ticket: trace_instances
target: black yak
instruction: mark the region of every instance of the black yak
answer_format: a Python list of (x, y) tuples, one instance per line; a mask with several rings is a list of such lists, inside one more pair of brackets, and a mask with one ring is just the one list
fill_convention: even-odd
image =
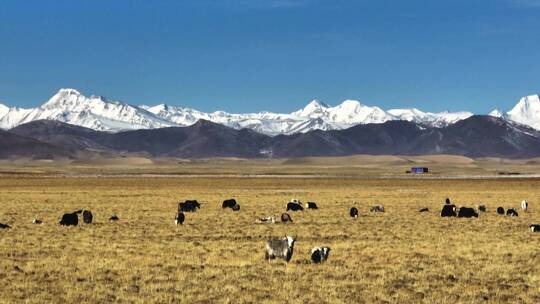
[(178, 211), (183, 212), (193, 212), (198, 211), (196, 210), (200, 208), (200, 205), (197, 200), (187, 200), (184, 202), (180, 202), (178, 205)]
[(355, 218), (357, 218), (359, 216), (359, 212), (357, 208), (356, 207), (352, 207), (351, 209), (350, 207), (350, 217)]
[(321, 263), (327, 260), (331, 249), (328, 247), (316, 247), (312, 249), (311, 254), (311, 259), (313, 263)]
[(78, 214), (82, 213), (82, 210), (77, 211), (72, 213), (67, 213), (63, 215), (61, 220), (59, 223), (60, 225), (65, 226), (77, 226), (78, 224)]
[(228, 200), (224, 200), (222, 204), (222, 208), (230, 208), (232, 209), (237, 203), (235, 199), (226, 199)]
[(469, 218), (474, 217), (478, 217), (478, 213), (476, 212), (474, 208), (465, 207), (461, 207), (458, 211), (457, 217), (462, 218), (462, 217)]
[(441, 212), (441, 217), (454, 217), (458, 214), (456, 214), (456, 209), (455, 205), (451, 204), (445, 204)]

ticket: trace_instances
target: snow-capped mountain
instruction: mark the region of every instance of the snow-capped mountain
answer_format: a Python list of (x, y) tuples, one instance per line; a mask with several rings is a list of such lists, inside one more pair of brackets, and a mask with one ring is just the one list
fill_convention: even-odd
[(392, 115), (398, 120), (404, 120), (413, 122), (425, 125), (437, 127), (443, 127), (457, 122), (458, 121), (471, 117), (474, 114), (470, 112), (443, 112), (437, 113), (423, 112), (415, 108), (408, 109), (392, 109), (387, 112)]
[(520, 100), (509, 112), (502, 114), (502, 118), (523, 124), (531, 127), (535, 129), (540, 130), (540, 97), (537, 95), (531, 95), (521, 98)]
[(112, 101), (100, 96), (96, 96), (86, 97), (76, 90), (72, 89), (61, 89), (50, 99), (39, 107), (31, 109), (11, 108), (0, 120), (0, 127), (5, 128), (11, 128), (21, 124), (37, 120), (56, 120), (72, 124), (86, 127), (102, 131), (117, 131), (129, 129), (157, 128), (170, 126), (174, 124), (159, 118), (141, 108), (117, 101)]
[[(189, 126), (202, 119), (237, 129), (248, 128), (260, 133), (271, 135), (303, 133), (313, 130), (331, 130), (348, 128), (359, 124), (382, 123), (392, 120), (406, 120), (426, 126), (441, 128), (472, 116), (471, 112), (447, 112), (435, 113), (423, 112), (414, 108), (384, 110), (378, 107), (366, 105), (356, 100), (346, 100), (336, 106), (330, 106), (318, 100), (313, 100), (299, 110), (286, 114), (268, 112), (237, 114), (220, 111), (206, 113), (194, 109), (162, 104), (154, 106), (137, 106), (99, 96), (86, 97), (74, 89), (61, 89), (51, 98), (39, 107), (27, 109), (6, 106), (0, 103), (0, 128), (7, 129), (36, 120), (55, 120), (98, 130), (115, 132), (125, 130), (158, 128), (172, 126)], [(504, 118), (540, 129), (540, 98), (536, 95), (525, 97), (508, 113), (492, 112), (490, 115)]]

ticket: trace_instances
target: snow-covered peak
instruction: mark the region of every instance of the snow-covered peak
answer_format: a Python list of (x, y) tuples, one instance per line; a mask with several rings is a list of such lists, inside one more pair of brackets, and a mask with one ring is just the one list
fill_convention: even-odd
[(503, 118), (505, 114), (501, 111), (498, 109), (493, 109), (495, 110), (491, 111), (488, 115), (493, 117), (502, 118)]
[(335, 107), (335, 108), (340, 109), (342, 109), (346, 111), (357, 111), (362, 108), (367, 106), (363, 106), (361, 102), (357, 100), (345, 100), (340, 104)]
[(316, 99), (315, 99), (310, 102), (303, 108), (295, 112), (291, 113), (291, 115), (302, 117), (313, 117), (313, 116), (317, 117), (322, 115), (329, 106), (323, 102), (320, 101)]
[(540, 129), (540, 99), (539, 95), (531, 95), (520, 98), (520, 101), (505, 115), (511, 120), (523, 124), (530, 126), (536, 129)]
[(46, 102), (40, 106), (44, 109), (50, 109), (60, 107), (68, 107), (83, 102), (88, 99), (78, 91), (74, 89), (62, 88)]
[(54, 95), (82, 95), (78, 90), (71, 88), (62, 88)]
[(46, 102), (39, 107), (31, 109), (22, 109), (12, 108), (5, 116), (0, 119), (0, 127), (5, 128), (10, 128), (18, 125), (36, 120), (44, 119), (55, 120), (103, 131), (117, 131), (133, 129), (165, 127), (175, 125), (175, 124), (164, 120), (143, 109), (118, 101), (111, 101), (106, 98), (99, 96), (95, 96), (87, 97), (75, 89), (61, 89)]
[(368, 106), (363, 104), (356, 100), (346, 100), (334, 107), (328, 109), (329, 117), (332, 123), (352, 125), (371, 123), (382, 123), (389, 120), (393, 120), (394, 117), (377, 106)]
[(456, 122), (467, 118), (473, 115), (473, 113), (467, 112), (450, 112), (446, 111), (437, 113), (424, 112), (415, 108), (409, 108), (407, 109), (394, 109), (387, 111), (392, 115), (399, 120), (404, 120), (413, 122), (425, 125), (437, 127), (443, 127), (452, 124)]
[(388, 110), (388, 113), (401, 119), (405, 120), (412, 121), (417, 117), (421, 117), (425, 116), (426, 113), (415, 108), (406, 108), (402, 109), (394, 109)]
[(540, 113), (540, 97), (537, 95), (529, 95), (531, 96), (522, 97), (513, 109), (508, 112), (508, 114), (517, 116), (526, 117)]

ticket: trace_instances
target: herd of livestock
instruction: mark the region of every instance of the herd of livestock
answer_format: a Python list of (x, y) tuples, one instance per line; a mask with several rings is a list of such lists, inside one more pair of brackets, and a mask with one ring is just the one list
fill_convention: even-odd
[[(265, 258), (269, 260), (278, 258), (290, 262), (294, 251), (295, 237), (288, 235), (282, 238), (274, 238), (267, 241), (266, 246)], [(488, 211), (486, 205), (478, 205), (474, 208), (468, 207), (457, 207), (447, 198), (440, 214), (441, 217), (447, 217), (478, 218), (480, 213)], [(287, 211), (303, 211), (306, 209), (317, 210), (319, 206), (314, 202), (308, 202), (304, 204), (297, 199), (293, 199), (287, 203), (286, 212), (282, 213), (280, 220), (283, 223), (293, 223), (292, 217)], [(91, 211), (87, 210), (79, 210), (74, 212), (64, 214), (60, 220), (59, 224), (63, 226), (77, 226), (79, 222), (78, 214), (82, 214), (82, 219), (85, 224), (91, 224), (93, 221), (93, 215)], [(178, 204), (178, 210), (176, 214), (175, 221), (175, 225), (182, 225), (186, 218), (185, 212), (195, 212), (201, 208), (201, 204), (196, 200), (187, 200)], [(331, 248), (324, 246), (314, 247), (311, 251), (311, 259), (313, 263), (321, 263), (328, 259)], [(234, 211), (240, 211), (240, 206), (235, 199), (228, 199), (222, 202), (222, 208), (229, 208)], [(515, 217), (520, 216), (515, 208), (509, 208), (506, 210), (502, 207), (498, 207), (496, 211), (500, 215)], [(272, 216), (257, 218), (256, 223), (276, 223), (276, 219)], [(356, 219), (359, 215), (359, 210), (354, 206), (349, 209), (349, 216)], [(374, 205), (370, 207), (370, 212), (385, 212), (384, 206), (380, 205)], [(529, 227), (532, 232), (540, 232), (540, 224), (531, 224)], [(528, 203), (525, 199), (521, 204), (521, 209), (526, 213), (530, 207)], [(7, 229), (11, 228), (9, 225), (0, 223), (0, 229)], [(33, 219), (32, 224), (41, 224), (44, 222), (39, 219)], [(110, 221), (119, 221), (118, 216), (114, 215), (109, 218)], [(429, 208), (422, 208), (418, 212), (429, 212)]]

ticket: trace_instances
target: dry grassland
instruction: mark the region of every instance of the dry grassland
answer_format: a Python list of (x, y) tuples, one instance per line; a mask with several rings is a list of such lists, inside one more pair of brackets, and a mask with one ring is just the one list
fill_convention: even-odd
[[(430, 303), (540, 303), (540, 234), (531, 233), (527, 225), (540, 222), (540, 179), (478, 180), (433, 180), (330, 178), (309, 179), (280, 177), (272, 178), (53, 178), (22, 176), (0, 178), (0, 222), (11, 224), (11, 230), (0, 230), (0, 302), (59, 303)], [(295, 252), (289, 264), (279, 261), (268, 262), (263, 259), (265, 242), (270, 236), (297, 235)], [(280, 216), (291, 197), (316, 201), (321, 210), (292, 213), (294, 224), (254, 224), (256, 217), (269, 215)], [(448, 195), (457, 204), (472, 205), (481, 202), (488, 206), (488, 212), (477, 219), (443, 219), (438, 216), (442, 203)], [(96, 223), (67, 228), (57, 225), (62, 213), (84, 208), (92, 210)], [(177, 200), (195, 198), (202, 202), (202, 210), (188, 215), (185, 224), (177, 228), (173, 223)], [(523, 198), (531, 201), (531, 211), (516, 218), (501, 217), (495, 214), (496, 206), (517, 207)], [(309, 262), (310, 248), (324, 244), (332, 248), (329, 260), (320, 266)], [(241, 205), (241, 212), (221, 210), (222, 199), (235, 197)], [(353, 201), (357, 201), (362, 216), (354, 221), (347, 216)], [(368, 205), (382, 203), (388, 212), (382, 214), (367, 214)], [(33, 218), (42, 218), (45, 223), (39, 226), (30, 224)], [(121, 221), (113, 223), (106, 219), (116, 213)], [(421, 207), (430, 207), (430, 213), (417, 213)]]

